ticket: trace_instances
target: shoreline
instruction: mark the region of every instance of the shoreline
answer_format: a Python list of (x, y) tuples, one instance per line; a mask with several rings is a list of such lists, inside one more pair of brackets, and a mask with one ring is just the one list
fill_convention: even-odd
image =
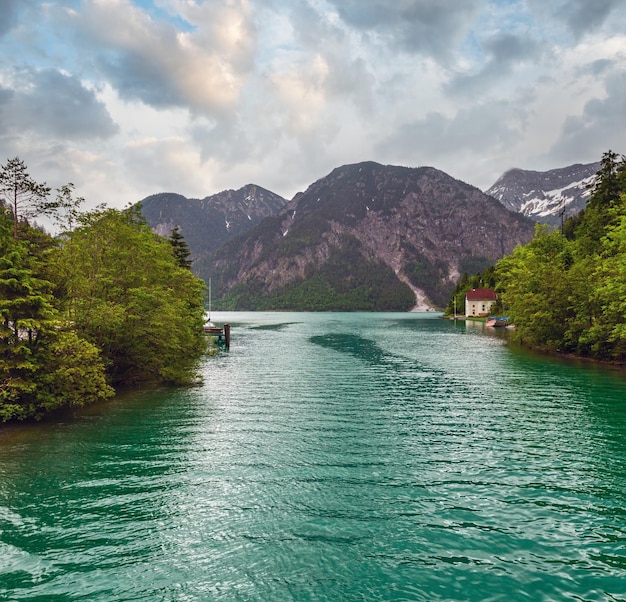
[[(554, 350), (550, 350), (534, 347), (522, 341), (517, 341), (514, 343), (528, 350), (540, 354), (566, 360), (573, 362), (583, 362), (589, 364), (593, 364), (621, 369), (626, 369), (626, 360), (608, 359), (595, 358), (587, 356), (578, 355), (574, 353), (565, 353)], [(456, 321), (486, 322), (486, 318), (482, 318), (463, 316), (453, 316), (445, 315), (441, 318)], [(514, 324), (506, 327), (509, 331), (515, 329)]]

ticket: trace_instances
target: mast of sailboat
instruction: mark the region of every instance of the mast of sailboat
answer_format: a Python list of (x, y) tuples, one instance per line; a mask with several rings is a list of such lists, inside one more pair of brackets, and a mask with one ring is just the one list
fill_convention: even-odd
[(211, 278), (209, 278), (209, 308), (208, 317), (209, 323), (211, 320)]

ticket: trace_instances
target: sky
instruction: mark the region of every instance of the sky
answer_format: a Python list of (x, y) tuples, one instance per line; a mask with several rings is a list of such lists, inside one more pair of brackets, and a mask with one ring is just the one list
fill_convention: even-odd
[(193, 199), (254, 183), (289, 199), (338, 166), (369, 160), (408, 167), (431, 166), (484, 190), (510, 168), (544, 170), (597, 161), (607, 149), (626, 154), (626, 0), (0, 0), (0, 164), (16, 156), (25, 161), (32, 178), (55, 189), (71, 181), (88, 208), (102, 203), (121, 208), (157, 192), (176, 192)]

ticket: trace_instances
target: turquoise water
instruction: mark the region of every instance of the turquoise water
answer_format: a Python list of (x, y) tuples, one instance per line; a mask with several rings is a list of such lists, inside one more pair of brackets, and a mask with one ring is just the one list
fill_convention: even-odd
[(505, 345), (500, 331), (489, 334), (479, 325), (449, 322), (428, 314), (212, 314), (213, 321), (232, 323), (232, 347), (204, 364), (204, 384), (189, 389), (139, 391), (51, 423), (0, 430), (0, 600), (194, 601), (199, 600), (283, 601), (367, 600), (626, 600), (626, 376), (624, 372), (541, 357)]

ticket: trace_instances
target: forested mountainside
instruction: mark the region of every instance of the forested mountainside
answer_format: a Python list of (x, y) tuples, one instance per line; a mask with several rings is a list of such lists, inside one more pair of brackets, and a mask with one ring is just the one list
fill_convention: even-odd
[(600, 168), (600, 162), (588, 164), (577, 164), (562, 168), (543, 172), (519, 169), (511, 169), (501, 176), (486, 192), (498, 200), (509, 209), (523, 214), (538, 222), (558, 226), (566, 219), (580, 212), (586, 205), (596, 173)]
[(288, 202), (284, 198), (259, 186), (249, 184), (237, 190), (228, 190), (200, 199), (189, 199), (176, 193), (161, 193), (149, 196), (141, 201), (141, 211), (149, 226), (156, 232), (164, 236), (169, 236), (174, 227), (178, 226), (188, 245), (194, 258), (212, 251), (255, 226), (264, 218), (277, 212)]
[(199, 258), (194, 265), (194, 272), (207, 281), (211, 277), (216, 306), (226, 309), (365, 310), (407, 310), (417, 306), (423, 309), (444, 307), (458, 277), (463, 272), (476, 273), (532, 238), (534, 225), (528, 218), (508, 210), (499, 202), (475, 188), (433, 168), (407, 168), (366, 162), (339, 167), (298, 195), (277, 214), (266, 219), (247, 233), (229, 242), (209, 256)]

